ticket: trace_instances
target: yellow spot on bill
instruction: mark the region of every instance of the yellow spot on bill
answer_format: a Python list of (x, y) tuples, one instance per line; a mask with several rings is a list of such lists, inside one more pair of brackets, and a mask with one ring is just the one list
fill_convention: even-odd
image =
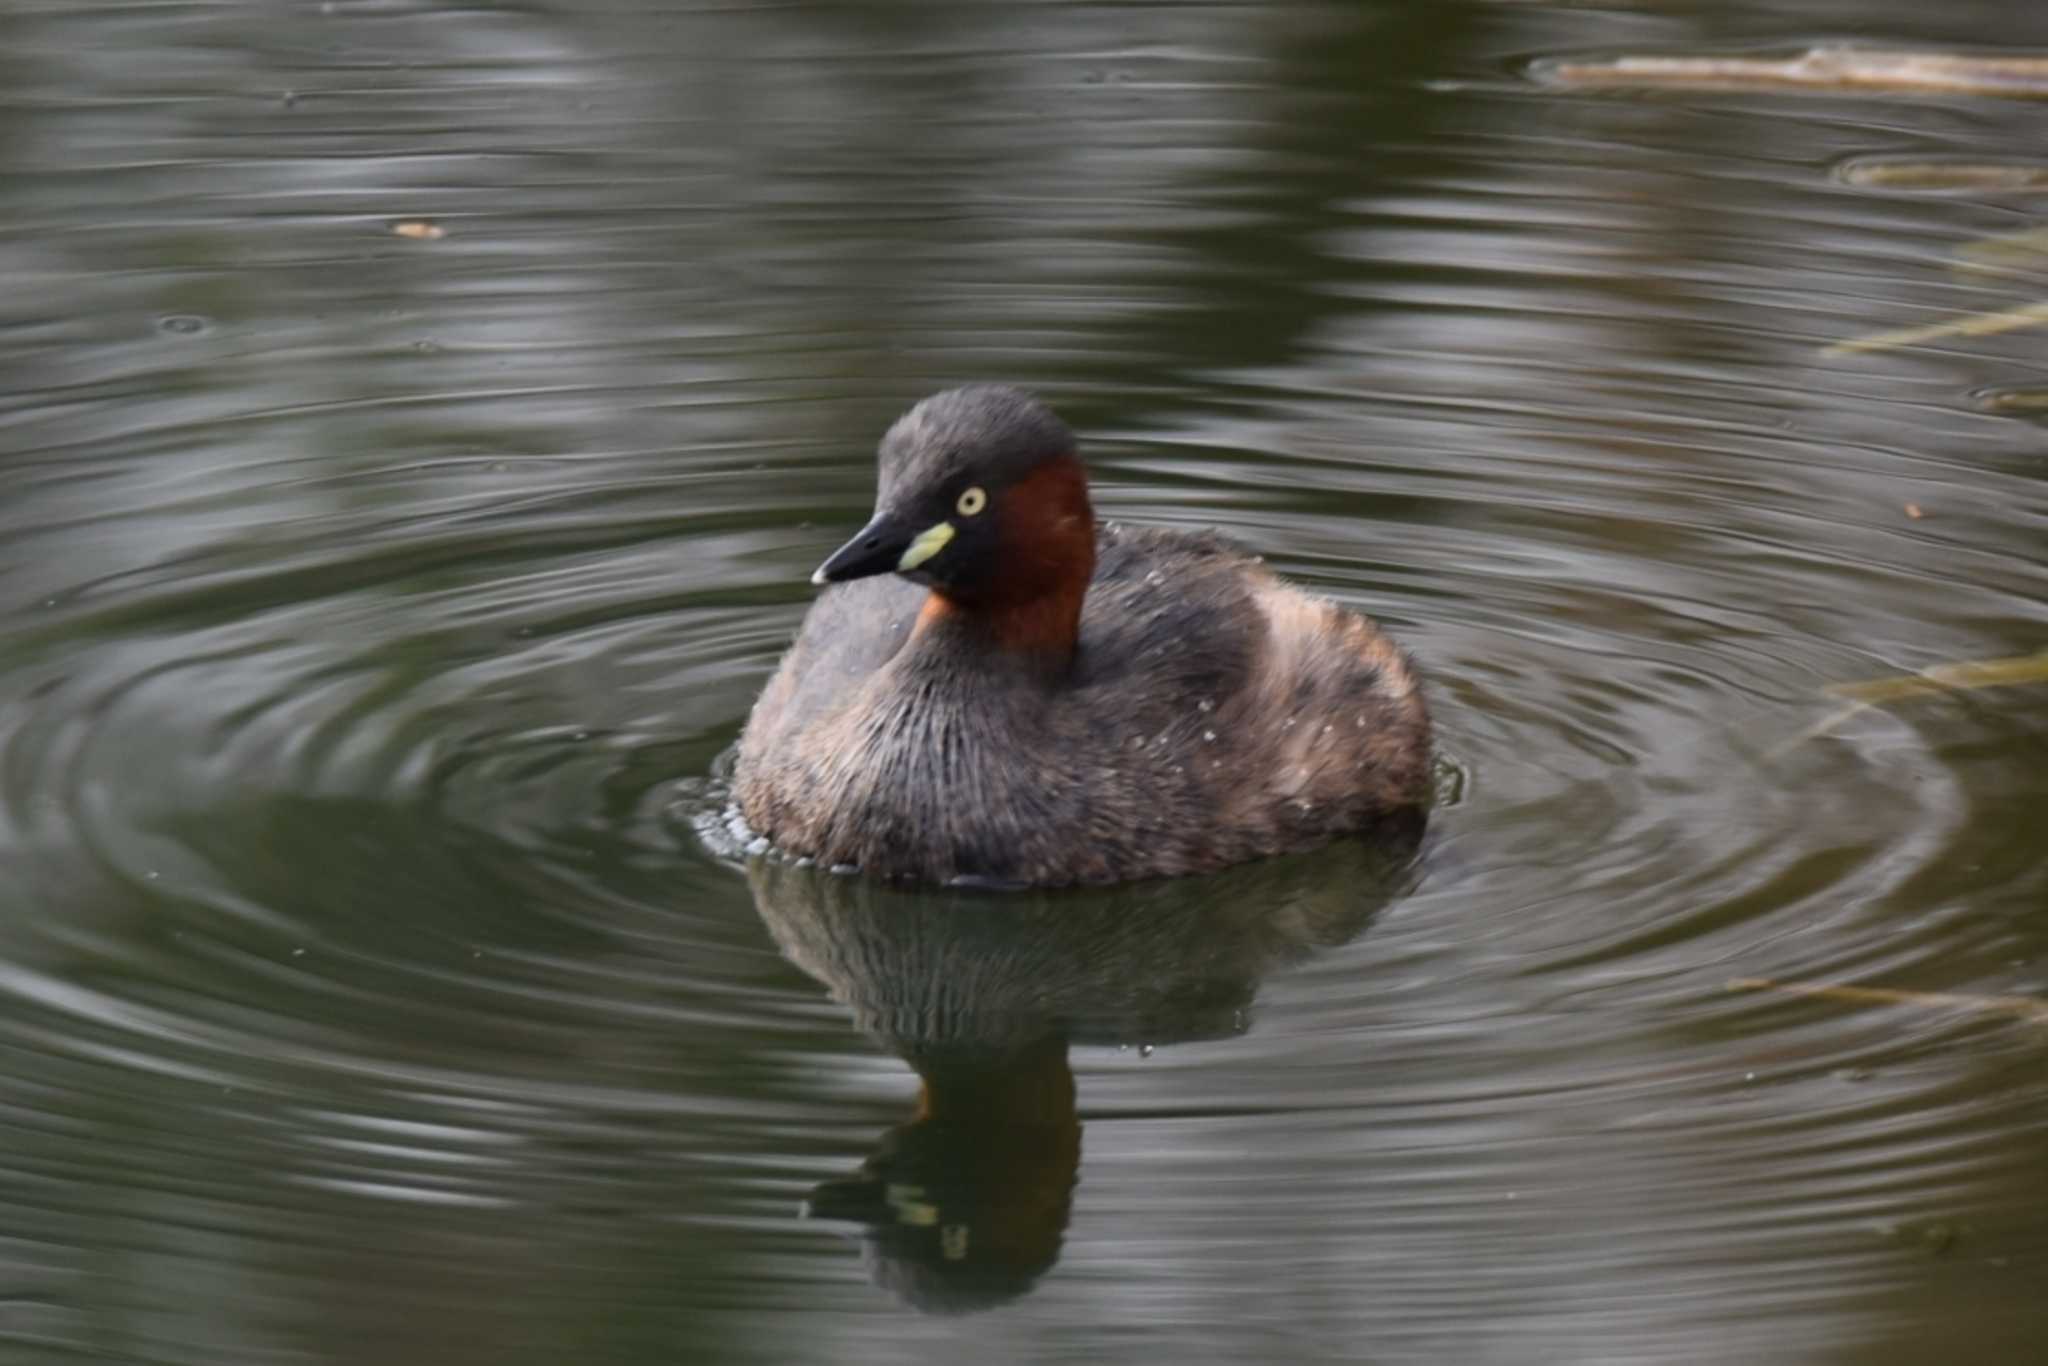
[(895, 1212), (898, 1224), (921, 1227), (936, 1225), (939, 1217), (938, 1207), (923, 1201), (924, 1191), (921, 1186), (908, 1186), (891, 1184), (885, 1187), (885, 1200)]
[(906, 572), (926, 562), (941, 551), (955, 535), (955, 529), (950, 522), (941, 522), (920, 533), (911, 543), (900, 558), (896, 567), (898, 572)]

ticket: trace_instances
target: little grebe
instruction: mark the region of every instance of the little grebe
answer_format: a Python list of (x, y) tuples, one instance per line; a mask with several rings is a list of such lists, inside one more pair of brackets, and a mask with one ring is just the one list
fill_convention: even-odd
[(1073, 434), (1045, 405), (1015, 388), (973, 385), (916, 404), (881, 440), (875, 517), (812, 576), (827, 586), (754, 708), (740, 742), (734, 785), (741, 816), (784, 853), (896, 880), (1050, 886), (1197, 873), (1310, 846), (1396, 818), (1414, 821), (1429, 797), (1430, 724), (1412, 662), (1372, 621), (1291, 587), (1221, 536), (1096, 524)]

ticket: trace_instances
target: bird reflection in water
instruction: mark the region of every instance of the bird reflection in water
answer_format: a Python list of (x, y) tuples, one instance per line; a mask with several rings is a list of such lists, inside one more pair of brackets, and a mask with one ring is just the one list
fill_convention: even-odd
[(1418, 820), (1316, 853), (1262, 862), (1206, 878), (1142, 883), (1101, 892), (917, 892), (768, 860), (752, 860), (749, 873), (757, 908), (783, 952), (851, 1011), (855, 1025), (912, 1067), (922, 1083), (910, 1118), (884, 1134), (855, 1173), (817, 1185), (804, 1208), (811, 1217), (855, 1224), (872, 1279), (918, 1311), (969, 1313), (1024, 1295), (1058, 1258), (1078, 1177), (1082, 1136), (1068, 1054), (1071, 1045), (1157, 1045), (1229, 1037), (1246, 1031), (1251, 1000), (1265, 974), (1356, 936), (1378, 908), (1413, 884), (1422, 823)]

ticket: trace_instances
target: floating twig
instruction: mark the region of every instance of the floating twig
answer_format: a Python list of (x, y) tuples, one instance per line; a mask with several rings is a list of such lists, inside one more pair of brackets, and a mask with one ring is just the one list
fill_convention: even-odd
[(1957, 270), (1983, 273), (2037, 275), (2048, 269), (2048, 229), (2037, 228), (2015, 233), (2003, 233), (1966, 242), (1955, 249)]
[(2036, 388), (2019, 388), (1987, 391), (1981, 393), (1979, 397), (1980, 405), (1991, 412), (2032, 414), (2048, 411), (2048, 389)]
[(1994, 193), (2036, 192), (2048, 190), (2048, 167), (2021, 163), (1980, 163), (1909, 160), (1885, 157), (1857, 160), (1843, 167), (1839, 173), (1844, 183), (1861, 188), (1924, 193), (1946, 193), (1955, 192)]
[(1538, 74), (1557, 84), (1580, 87), (1658, 87), (1733, 90), (1785, 90), (1829, 94), (1901, 93), (1914, 94), (1953, 94), (2048, 99), (2048, 58), (1820, 47), (1790, 58), (1654, 56), (1626, 56), (1603, 62), (1557, 62), (1538, 68)]
[(1736, 978), (1726, 984), (1729, 991), (1766, 992), (1803, 996), (1857, 1004), (1892, 1004), (1963, 1009), (1977, 1012), (2008, 1015), (2036, 1024), (2048, 1024), (2048, 1001), (2035, 997), (1926, 992), (1897, 989), (1818, 983), (1781, 981), (1762, 978)]
[(1771, 762), (1801, 744), (1829, 733), (1857, 714), (1891, 702), (1935, 694), (2048, 682), (2048, 649), (2034, 655), (1954, 663), (1930, 667), (1917, 673), (1828, 686), (1824, 691), (1831, 696), (1850, 699), (1849, 704), (1771, 749), (1764, 758)]
[(1825, 690), (1829, 695), (1851, 699), (1869, 705), (1939, 693), (2048, 682), (2048, 649), (2032, 655), (1962, 662), (1935, 666), (1912, 674), (1832, 685)]
[(1994, 312), (1971, 314), (1939, 323), (1885, 331), (1830, 344), (1822, 349), (1824, 355), (1842, 355), (1896, 349), (1953, 337), (1986, 336), (2048, 324), (2048, 301), (2039, 301), (2016, 308)]

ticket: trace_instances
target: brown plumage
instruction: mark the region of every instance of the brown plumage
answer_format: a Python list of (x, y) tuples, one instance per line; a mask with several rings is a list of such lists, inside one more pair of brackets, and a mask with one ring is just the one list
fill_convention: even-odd
[(1292, 588), (1222, 537), (1095, 524), (1071, 433), (1039, 402), (1013, 389), (980, 385), (925, 399), (884, 437), (876, 518), (818, 572), (827, 587), (756, 705), (741, 740), (735, 790), (742, 816), (784, 852), (899, 880), (1042, 885), (1109, 882), (1200, 872), (1321, 843), (1421, 809), (1429, 794), (1429, 722), (1414, 670), (1406, 655), (1368, 619)]

